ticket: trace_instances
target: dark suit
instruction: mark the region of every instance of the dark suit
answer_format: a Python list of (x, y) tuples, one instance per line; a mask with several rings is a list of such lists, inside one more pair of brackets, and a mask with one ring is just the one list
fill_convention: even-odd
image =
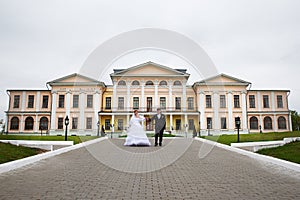
[(158, 143), (158, 136), (159, 138), (159, 142), (160, 146), (162, 143), (163, 135), (164, 129), (165, 131), (166, 122), (166, 118), (164, 114), (161, 114), (160, 118), (158, 118), (158, 114), (154, 115), (151, 119), (151, 121), (155, 120), (155, 145), (159, 144)]

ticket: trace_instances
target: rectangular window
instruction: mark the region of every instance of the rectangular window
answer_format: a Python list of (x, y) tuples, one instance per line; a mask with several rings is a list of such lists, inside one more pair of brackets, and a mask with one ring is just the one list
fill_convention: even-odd
[(265, 108), (269, 108), (269, 96), (267, 95), (263, 95), (263, 107)]
[(207, 118), (207, 129), (212, 129), (212, 118), (208, 117), (210, 118)]
[(227, 118), (223, 117), (221, 119), (221, 129), (227, 129), (227, 126), (226, 119)]
[(28, 108), (33, 108), (34, 106), (34, 95), (29, 95), (28, 98)]
[(106, 97), (106, 102), (105, 109), (111, 109), (111, 97)]
[(238, 95), (234, 95), (234, 108), (240, 108), (240, 96)]
[(77, 117), (73, 117), (72, 120), (72, 129), (77, 129), (78, 127), (78, 118)]
[(181, 108), (181, 97), (175, 97), (175, 108), (176, 110), (180, 110)]
[(133, 109), (139, 109), (139, 97), (133, 97)]
[(92, 118), (91, 117), (87, 117), (86, 120), (86, 129), (92, 129)]
[(110, 119), (105, 119), (105, 130), (110, 130), (110, 125), (111, 127), (110, 120)]
[(194, 108), (194, 98), (192, 97), (188, 97), (187, 101), (188, 99), (188, 110), (193, 110)]
[(226, 96), (224, 95), (220, 95), (220, 108), (226, 108)]
[(212, 108), (212, 102), (211, 95), (206, 95), (206, 108)]
[(249, 104), (250, 108), (255, 108), (256, 107), (255, 104), (255, 96), (253, 95), (249, 95)]
[(20, 95), (14, 95), (14, 99), (13, 108), (19, 108), (20, 104)]
[(59, 101), (58, 105), (59, 103), (58, 107), (60, 108), (64, 108), (65, 95), (59, 95)]
[(118, 97), (118, 109), (120, 110), (124, 110), (124, 97)]
[(63, 129), (63, 120), (65, 119), (61, 118), (58, 118), (58, 127), (56, 128), (61, 129)]
[(123, 130), (123, 119), (118, 119), (118, 130)]
[(162, 109), (166, 109), (166, 97), (160, 97), (160, 108)]
[(48, 108), (49, 96), (47, 95), (43, 95), (42, 109), (43, 108)]
[(79, 95), (73, 95), (73, 108), (78, 108), (79, 106)]
[(87, 95), (87, 108), (92, 108), (93, 106), (93, 95)]
[(147, 97), (147, 112), (151, 112), (152, 110), (152, 97)]
[(282, 95), (277, 95), (277, 107), (279, 108), (283, 108), (283, 99)]

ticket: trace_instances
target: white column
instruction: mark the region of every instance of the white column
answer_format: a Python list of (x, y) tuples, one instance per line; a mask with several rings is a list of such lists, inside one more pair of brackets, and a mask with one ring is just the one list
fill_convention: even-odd
[(69, 89), (66, 93), (66, 114), (64, 114), (70, 118), (70, 114), (71, 102), (71, 92)]
[(278, 132), (277, 119), (277, 117), (275, 113), (274, 115), (274, 119), (273, 122), (274, 120), (274, 125), (273, 130), (276, 132)]
[[(36, 101), (35, 105), (36, 107), (36, 111), (37, 113), (40, 109), (40, 100), (41, 102), (40, 95), (40, 91), (38, 91), (36, 97)], [(39, 125), (38, 114), (36, 114), (35, 122), (34, 127), (34, 132), (38, 132), (39, 130)]]
[(94, 95), (93, 102), (94, 100), (93, 104), (94, 114), (94, 118), (93, 123), (94, 121), (94, 127), (98, 128), (97, 125), (97, 124), (99, 120), (99, 116), (98, 114), (100, 102), (100, 94), (99, 90), (96, 90)]
[(173, 116), (174, 115), (170, 114), (170, 131), (172, 131), (173, 123)]
[(40, 104), (41, 100), (40, 91), (38, 91), (36, 97), (36, 111), (38, 112), (40, 109)]
[(263, 122), (262, 114), (260, 114), (260, 125), (263, 131), (264, 127)]
[(34, 132), (38, 132), (39, 128), (38, 130), (39, 127), (38, 124), (39, 126), (38, 114), (36, 114), (35, 117), (34, 130)]
[(169, 102), (168, 107), (169, 107), (168, 110), (171, 111), (173, 106), (172, 105), (173, 96), (172, 95), (172, 81), (170, 80), (168, 84), (169, 84), (169, 93), (168, 104)]
[(184, 127), (186, 132), (188, 132), (188, 124), (189, 126), (188, 121), (187, 114), (184, 114)]
[(186, 87), (186, 80), (182, 81), (182, 107), (183, 109), (181, 110), (186, 111), (187, 108), (186, 104), (187, 106), (187, 102)]
[(127, 95), (126, 100), (127, 98), (126, 105), (127, 108), (125, 109), (128, 111), (132, 110), (130, 108), (131, 97), (130, 99), (130, 81), (127, 81)]
[(84, 91), (80, 91), (79, 100), (79, 108), (80, 112), (79, 117), (79, 130), (82, 131), (86, 128), (84, 128), (85, 122), (84, 112), (85, 108), (85, 93)]
[(261, 100), (261, 96), (260, 92), (257, 92), (257, 99), (258, 111), (259, 111), (263, 110), (261, 108), (262, 103)]
[(274, 105), (276, 105), (275, 98), (275, 93), (273, 92), (271, 92), (271, 103), (272, 111), (275, 111), (276, 106)]
[(21, 111), (24, 111), (26, 108), (26, 91), (23, 91), (22, 94), (22, 98)]
[(292, 126), (291, 112), (289, 112), (289, 121), (288, 119), (289, 123), (289, 130), (292, 131), (293, 131)]
[(243, 123), (242, 125), (243, 131), (248, 131), (248, 126), (247, 111), (247, 104), (246, 93), (248, 92), (244, 91), (242, 93), (242, 121), (243, 119), (242, 123)]
[(219, 95), (217, 91), (214, 91), (213, 94), (213, 100), (214, 104), (213, 102), (214, 116), (214, 128), (212, 129), (218, 130), (216, 131), (220, 130), (220, 126), (219, 113)]
[(156, 81), (158, 80), (154, 81), (155, 94), (154, 101), (155, 105), (155, 109), (159, 107), (158, 100), (158, 81)]
[(131, 115), (127, 114), (127, 125), (126, 125), (128, 129), (130, 121), (130, 116)]
[(145, 82), (143, 81), (141, 81), (141, 109), (139, 110), (144, 111), (145, 109), (145, 92), (144, 94)]
[(112, 127), (112, 132), (114, 132), (114, 127), (117, 125), (113, 122), (115, 121), (115, 117), (113, 113), (112, 115), (112, 123), (111, 121)]
[(9, 117), (7, 113), (6, 115), (5, 128), (4, 132), (5, 130), (5, 133), (8, 133)]
[(112, 111), (116, 111), (117, 105), (117, 82), (115, 81), (113, 81), (113, 97), (112, 102), (113, 100), (112, 104), (113, 102), (112, 106), (113, 104)]
[(51, 104), (52, 102), (51, 111), (51, 130), (53, 130), (53, 132), (56, 128), (56, 116), (57, 100), (57, 93), (56, 91), (52, 91), (52, 100)]
[(228, 117), (229, 131), (234, 131), (233, 116), (233, 96), (231, 91), (228, 91), (227, 99), (228, 101)]
[(205, 120), (205, 96), (204, 91), (200, 91), (199, 96), (200, 94), (199, 103), (198, 101), (198, 106), (200, 109), (199, 108), (200, 114), (200, 122), (201, 130), (204, 130), (205, 128), (205, 122), (204, 124)]
[(20, 132), (23, 132), (24, 130), (24, 117), (22, 113), (21, 117), (20, 126)]

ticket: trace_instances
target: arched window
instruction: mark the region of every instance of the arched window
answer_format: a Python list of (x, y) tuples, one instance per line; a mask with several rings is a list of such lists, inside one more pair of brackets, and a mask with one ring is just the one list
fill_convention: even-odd
[(123, 80), (122, 80), (118, 82), (118, 85), (121, 86), (126, 86), (126, 82)]
[(33, 130), (34, 121), (32, 117), (27, 117), (25, 121), (25, 130)]
[(48, 130), (48, 118), (46, 117), (42, 117), (40, 120), (39, 130)]
[(150, 86), (151, 84), (151, 86), (155, 84), (151, 81), (147, 81), (145, 85), (148, 86)]
[(176, 82), (175, 80), (173, 85), (175, 86), (179, 86), (182, 85), (180, 81), (177, 80)]
[(18, 117), (13, 117), (11, 120), (10, 129), (13, 130), (18, 130), (19, 128), (19, 121)]
[(139, 81), (136, 80), (131, 83), (133, 84), (131, 85), (136, 86), (140, 85)]
[(254, 116), (250, 118), (250, 129), (255, 130), (259, 129), (258, 128), (258, 121), (257, 117)]
[(161, 86), (167, 86), (167, 82), (166, 81), (162, 81), (158, 84)]
[(285, 117), (282, 116), (278, 118), (278, 129), (286, 129), (287, 125), (286, 127), (286, 121)]
[(272, 119), (269, 117), (265, 117), (264, 120), (264, 129), (269, 130), (273, 129), (272, 128)]

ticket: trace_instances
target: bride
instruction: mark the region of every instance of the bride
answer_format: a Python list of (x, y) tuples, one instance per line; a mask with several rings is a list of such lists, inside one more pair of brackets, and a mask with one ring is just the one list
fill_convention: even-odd
[(127, 137), (124, 145), (129, 146), (135, 145), (144, 146), (150, 146), (151, 144), (148, 139), (146, 133), (143, 129), (141, 122), (145, 120), (145, 118), (144, 117), (139, 115), (138, 112), (138, 110), (134, 110), (134, 114), (131, 119), (130, 122), (129, 128), (127, 130)]

